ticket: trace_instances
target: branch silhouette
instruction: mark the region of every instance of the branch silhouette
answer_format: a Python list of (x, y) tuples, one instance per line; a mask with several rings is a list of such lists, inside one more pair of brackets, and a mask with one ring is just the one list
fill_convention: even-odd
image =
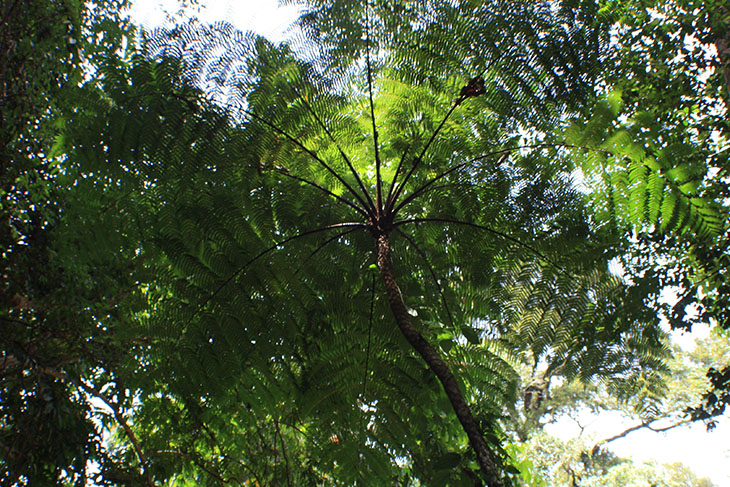
[(294, 276), (298, 274), (306, 263), (316, 254), (323, 249), (330, 243), (337, 240), (342, 237), (356, 231), (363, 227), (356, 227), (351, 229), (337, 234), (329, 238), (321, 244), (305, 258), (305, 260), (299, 265), (294, 273)]
[(334, 143), (340, 154), (346, 163), (350, 171), (355, 178), (364, 195), (368, 201), (371, 207), (375, 206), (373, 201), (362, 180), (362, 179), (349, 158), (345, 153), (339, 144), (333, 136), (324, 122), (316, 113), (304, 96), (302, 96), (292, 85), (292, 88), (310, 113), (324, 131), (333, 144)]
[(379, 216), (383, 209), (382, 204), (382, 191), (381, 168), (381, 161), (379, 151), (378, 134), (376, 121), (374, 111), (373, 88), (372, 76), (370, 30), (370, 19), (368, 10), (371, 5), (367, 1), (365, 5), (366, 31), (366, 69), (367, 73), (368, 89), (370, 111), (373, 133), (373, 141), (375, 158), (376, 172), (376, 214)]
[(342, 197), (329, 190), (318, 184), (302, 177), (294, 175), (290, 173), (284, 169), (278, 167), (277, 171), (284, 176), (304, 183), (314, 187), (329, 195), (333, 197), (339, 201), (349, 206), (357, 211), (367, 218), (369, 218), (369, 215), (366, 210), (358, 206), (345, 198)]

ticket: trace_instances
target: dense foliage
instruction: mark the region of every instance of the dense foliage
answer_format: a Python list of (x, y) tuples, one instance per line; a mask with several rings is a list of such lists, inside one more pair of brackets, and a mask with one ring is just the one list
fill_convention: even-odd
[[(639, 397), (660, 413), (665, 402), (669, 348), (657, 314), (662, 310), (675, 327), (691, 328), (694, 319), (728, 328), (727, 99), (727, 15), (722, 6), (681, 1), (623, 7), (609, 2), (350, 2), (310, 1), (294, 40), (280, 46), (225, 24), (191, 24), (134, 36), (113, 2), (8, 2), (2, 26), (2, 209), (3, 297), (0, 372), (0, 474), (3, 485), (470, 485), (526, 484), (534, 473), (514, 452), (540, 429), (553, 387), (598, 384), (620, 402)], [(723, 413), (728, 397), (727, 364), (711, 364), (711, 389), (691, 417), (705, 420)], [(659, 295), (670, 285), (678, 289), (678, 305), (663, 305)]]

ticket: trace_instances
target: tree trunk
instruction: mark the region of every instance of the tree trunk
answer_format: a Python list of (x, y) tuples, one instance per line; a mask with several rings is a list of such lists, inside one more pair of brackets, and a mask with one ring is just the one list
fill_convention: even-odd
[(394, 275), (391, 257), (390, 244), (387, 234), (381, 234), (376, 239), (377, 264), (383, 278), (389, 303), (399, 328), (405, 338), (421, 356), (441, 383), (446, 394), (449, 399), (458, 418), (469, 439), (471, 445), (475, 452), (481, 468), (487, 478), (487, 484), (491, 487), (502, 487), (501, 473), (489, 448), (486, 443), (476, 422), (452, 373), (437, 351), (433, 348), (412, 324)]
[(730, 96), (730, 35), (726, 35), (725, 37), (720, 37), (716, 40), (715, 45), (718, 52), (718, 56), (720, 63), (720, 67), (724, 76), (725, 86), (727, 90), (729, 98)]

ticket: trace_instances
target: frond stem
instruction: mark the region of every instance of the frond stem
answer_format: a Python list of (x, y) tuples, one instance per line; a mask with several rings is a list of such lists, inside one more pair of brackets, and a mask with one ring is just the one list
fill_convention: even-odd
[(330, 243), (342, 237), (359, 229), (360, 228), (356, 227), (337, 234), (329, 238), (321, 244), (313, 251), (309, 255), (298, 267), (294, 273), (294, 276), (298, 274), (306, 263), (315, 255)]
[(527, 148), (534, 148), (546, 146), (554, 146), (554, 144), (538, 144), (536, 145), (527, 145), (510, 148), (502, 149), (484, 154), (465, 162), (452, 167), (434, 177), (416, 189), (394, 208), (394, 213), (396, 213), (405, 206), (426, 191), (428, 187), (452, 173), (483, 159), (500, 154), (508, 154), (516, 150)]
[(438, 279), (434, 269), (425, 253), (410, 236), (398, 228), (394, 229), (411, 244), (419, 254), (426, 264), (439, 293), (445, 310), (451, 326), (453, 329), (454, 323), (453, 317), (449, 308), (447, 302), (443, 289)]
[[(364, 405), (365, 403), (367, 380), (369, 373), (369, 359), (371, 347), (373, 318), (374, 314), (375, 288), (375, 275), (373, 272), (371, 282), (371, 298), (368, 327), (368, 334), (363, 380), (363, 388), (361, 396)], [(364, 428), (362, 422), (363, 418), (361, 416), (360, 425), (360, 431), (363, 432)]]
[(292, 179), (296, 180), (314, 187), (342, 202), (349, 206), (367, 218), (369, 218), (369, 215), (367, 211), (348, 200), (340, 196), (318, 184), (307, 179), (291, 174), (283, 169), (278, 169), (278, 172), (283, 175)]
[(447, 218), (440, 218), (435, 217), (431, 218), (415, 218), (398, 221), (393, 224), (393, 228), (410, 223), (417, 223), (436, 222), (462, 225), (477, 229), (482, 230), (514, 243), (530, 251), (546, 262), (556, 267), (561, 272), (567, 274), (558, 263), (551, 259), (531, 245), (521, 242), (520, 240), (505, 233), (491, 228), (487, 226), (459, 220)]
[(433, 133), (421, 152), (414, 160), (411, 168), (397, 188), (391, 199), (387, 203), (388, 210), (391, 210), (404, 188), (410, 178), (422, 161), (427, 151), (432, 143), (451, 115), (455, 110), (467, 97), (459, 96), (454, 102), (449, 110), (441, 122)]
[(316, 113), (312, 106), (307, 102), (306, 98), (300, 95), (296, 88), (292, 87), (295, 92), (306, 108), (325, 132), (329, 139), (334, 143), (340, 154), (346, 163), (350, 171), (355, 178), (365, 197), (370, 204), (370, 208), (376, 207), (360, 176), (351, 161), (340, 146), (321, 118)]
[(372, 211), (369, 206), (355, 190), (330, 166), (325, 162), (314, 152), (302, 143), (275, 124), (257, 115), (248, 109), (242, 108), (242, 111), (257, 120), (263, 123), (278, 132), (299, 147), (308, 154), (329, 172), (349, 190), (371, 217), (375, 216), (374, 214), (370, 215)]
[(614, 155), (607, 150), (582, 146), (568, 144), (554, 143), (540, 143), (538, 144), (529, 144), (508, 148), (501, 149), (487, 153), (471, 159), (468, 161), (457, 165), (444, 171), (425, 183), (415, 190), (400, 203), (397, 206), (393, 211), (395, 213), (401, 209), (420, 195), (431, 185), (447, 176), (451, 173), (473, 164), (484, 159), (497, 155), (502, 154), (506, 155), (517, 150), (525, 149), (552, 148), (580, 149), (599, 152)]
[(355, 222), (345, 222), (306, 231), (280, 241), (262, 251), (239, 268), (216, 289), (202, 304), (198, 306), (198, 311), (203, 308), (224, 288), (229, 284), (252, 264), (269, 253), (275, 250), (289, 242), (300, 238), (334, 229), (350, 227), (366, 228), (366, 224)]
[(372, 71), (370, 52), (370, 19), (368, 11), (369, 6), (369, 2), (366, 1), (365, 7), (366, 29), (366, 62), (368, 86), (369, 101), (371, 117), (373, 133), (373, 140), (375, 156), (376, 170), (376, 214), (379, 216), (383, 210), (382, 203), (382, 190), (381, 167), (381, 162), (379, 153), (378, 134), (374, 110)]
[(407, 146), (403, 153), (395, 171), (392, 179), (390, 183), (388, 193), (386, 199), (386, 206), (390, 206), (389, 202), (390, 202), (393, 192), (394, 188), (396, 184), (398, 175), (400, 172), (405, 161), (406, 157), (408, 153), (409, 147)]

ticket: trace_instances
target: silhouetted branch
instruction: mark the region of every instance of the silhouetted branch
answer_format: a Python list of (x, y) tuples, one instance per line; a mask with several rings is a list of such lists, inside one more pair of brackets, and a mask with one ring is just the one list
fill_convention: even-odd
[(366, 2), (365, 6), (366, 28), (366, 66), (368, 85), (369, 102), (373, 132), (373, 139), (376, 169), (376, 214), (379, 215), (382, 211), (382, 190), (381, 167), (381, 162), (379, 153), (378, 134), (376, 121), (374, 111), (373, 88), (372, 77), (372, 69), (370, 53), (370, 20), (368, 10), (370, 2)]
[(654, 432), (665, 432), (684, 425), (693, 422), (692, 418), (684, 419), (664, 427), (657, 428), (650, 426), (656, 421), (661, 418), (655, 418), (655, 419), (644, 421), (637, 425), (630, 427), (615, 435), (597, 442), (592, 449), (592, 453), (596, 454), (601, 446), (611, 442), (625, 437), (635, 431), (642, 429), (648, 429)]
[(424, 193), (431, 185), (452, 173), (470, 165), (477, 161), (499, 154), (506, 154), (505, 157), (515, 150), (526, 148), (535, 148), (534, 144), (527, 146), (521, 146), (513, 148), (503, 149), (491, 152), (470, 160), (470, 161), (463, 163), (457, 165), (444, 171), (431, 179), (416, 189), (400, 203), (395, 208), (394, 212), (397, 212), (420, 195)]
[(325, 132), (329, 139), (334, 143), (340, 154), (346, 163), (350, 171), (355, 178), (364, 195), (370, 204), (371, 207), (375, 206), (370, 195), (365, 186), (359, 174), (350, 160), (331, 133), (320, 117), (316, 113), (315, 111), (307, 101), (305, 97), (300, 94), (293, 86), (292, 88), (295, 92), (306, 108)]
[(392, 179), (390, 183), (388, 193), (386, 199), (386, 206), (391, 207), (390, 203), (393, 191), (395, 187), (397, 180), (399, 174), (405, 161), (406, 157), (408, 153), (409, 147), (407, 146), (402, 155), (397, 166)]
[(294, 273), (294, 275), (297, 275), (308, 261), (328, 244), (342, 237), (359, 229), (361, 227), (356, 227), (351, 229), (344, 232), (339, 233), (334, 236), (329, 238), (321, 244), (313, 251), (310, 254), (298, 267)]
[(220, 482), (224, 484), (230, 483), (226, 479), (219, 474), (208, 467), (202, 462), (198, 461), (198, 460), (181, 449), (175, 450), (160, 450), (154, 453), (161, 454), (170, 454), (179, 456), (191, 462), (211, 477)]
[(8, 368), (24, 366), (29, 364), (40, 372), (56, 379), (67, 381), (71, 383), (88, 394), (100, 400), (111, 410), (116, 421), (121, 426), (131, 443), (141, 465), (143, 474), (149, 487), (153, 487), (154, 483), (147, 472), (148, 461), (140, 445), (139, 441), (122, 414), (116, 404), (99, 391), (85, 384), (80, 380), (70, 376), (64, 371), (54, 367), (46, 367), (39, 365), (30, 357), (23, 363), (13, 355), (8, 354), (3, 357), (3, 360), (1, 372)]
[[(361, 395), (363, 402), (365, 401), (367, 380), (369, 373), (369, 358), (371, 346), (372, 328), (374, 311), (375, 291), (375, 275), (373, 272), (371, 283), (371, 298), (368, 327), (368, 338), (367, 342), (363, 382), (363, 391)], [(361, 419), (360, 432), (364, 431), (362, 423), (362, 416)]]
[(604, 149), (581, 146), (569, 144), (553, 143), (541, 143), (537, 144), (529, 144), (508, 148), (501, 149), (487, 153), (471, 159), (468, 161), (454, 166), (444, 171), (431, 179), (416, 189), (400, 203), (395, 208), (395, 213), (424, 192), (428, 187), (452, 173), (469, 166), (477, 162), (499, 154), (503, 154), (502, 159), (506, 158), (509, 154), (515, 151), (525, 149), (554, 148), (579, 149), (613, 155), (610, 151)]
[(112, 411), (113, 415), (117, 422), (122, 428), (132, 444), (134, 450), (142, 467), (142, 472), (149, 487), (154, 487), (154, 483), (147, 471), (148, 465), (148, 461), (140, 445), (139, 441), (119, 409), (116, 404), (99, 391), (85, 384), (79, 380), (70, 377), (62, 373), (72, 383), (83, 390), (88, 394), (100, 400)]
[(404, 179), (398, 186), (391, 199), (387, 202), (386, 206), (388, 210), (392, 209), (394, 205), (408, 181), (419, 165), (433, 141), (450, 116), (466, 97), (460, 95), (455, 101), (441, 122), (433, 133), (421, 152), (421, 154), (414, 159), (412, 167), (406, 175)]

